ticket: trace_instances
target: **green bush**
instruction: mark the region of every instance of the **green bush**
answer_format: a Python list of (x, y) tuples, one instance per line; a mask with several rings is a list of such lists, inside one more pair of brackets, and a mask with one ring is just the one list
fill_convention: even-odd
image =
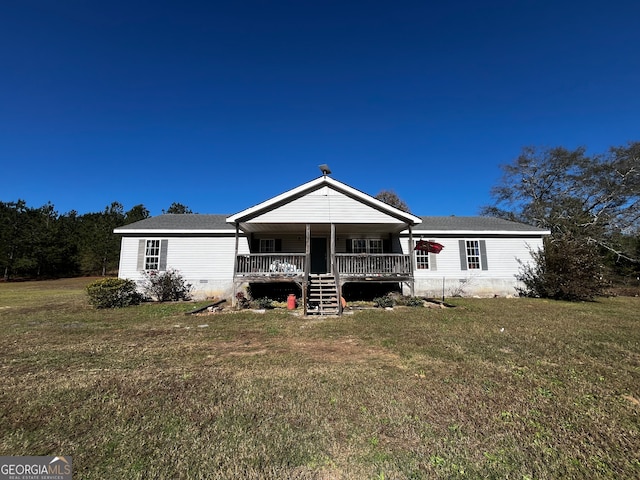
[(526, 264), (520, 261), (521, 268), (519, 274), (515, 276), (524, 286), (515, 288), (520, 296), (547, 298), (559, 300), (576, 301), (592, 300), (596, 297), (604, 295), (607, 283), (604, 279), (604, 268), (595, 245), (568, 234), (545, 239), (544, 249), (531, 252), (533, 263)]
[(259, 298), (252, 301), (252, 305), (256, 308), (261, 309), (270, 309), (274, 308), (273, 301), (273, 300), (267, 297), (261, 297), (263, 298)]
[(395, 301), (393, 297), (389, 295), (384, 295), (386, 296), (374, 298), (373, 301), (375, 306), (379, 308), (386, 308), (393, 307), (395, 303)]
[(414, 307), (424, 307), (424, 301), (421, 297), (403, 296), (393, 296), (392, 298), (394, 299), (395, 305)]
[(424, 307), (424, 301), (422, 298), (418, 297), (403, 297), (403, 304), (410, 307)]
[(186, 282), (180, 273), (175, 270), (168, 270), (164, 272), (151, 271), (145, 274), (145, 280), (144, 291), (146, 295), (160, 302), (186, 300), (191, 300), (192, 285)]
[(86, 289), (89, 297), (89, 302), (97, 308), (117, 308), (140, 304), (144, 298), (137, 290), (135, 281), (117, 278), (103, 278), (95, 281), (87, 285)]

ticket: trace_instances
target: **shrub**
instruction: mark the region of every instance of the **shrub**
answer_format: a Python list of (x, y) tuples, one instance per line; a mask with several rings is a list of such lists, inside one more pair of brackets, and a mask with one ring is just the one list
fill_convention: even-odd
[(274, 308), (273, 301), (273, 300), (267, 297), (263, 297), (261, 298), (256, 299), (251, 303), (253, 304), (255, 308), (264, 309), (270, 309)]
[(135, 281), (117, 278), (103, 278), (95, 281), (89, 284), (86, 288), (89, 298), (89, 302), (97, 308), (116, 308), (139, 304), (145, 298), (137, 290)]
[(521, 264), (520, 273), (515, 277), (525, 285), (516, 289), (521, 296), (536, 297), (573, 301), (590, 300), (604, 294), (606, 283), (603, 278), (603, 270), (598, 253), (594, 245), (566, 234), (546, 241), (544, 250), (532, 251), (533, 264)]
[(393, 297), (389, 295), (384, 295), (386, 296), (374, 298), (373, 301), (375, 306), (381, 308), (386, 308), (393, 307), (395, 303)]
[(239, 309), (245, 309), (249, 308), (251, 303), (250, 301), (243, 292), (238, 292), (236, 295), (237, 305)]
[(150, 297), (155, 299), (160, 302), (186, 300), (191, 300), (192, 285), (186, 282), (180, 273), (175, 270), (168, 270), (165, 272), (159, 272), (153, 271), (145, 274), (145, 279), (144, 292)]
[(410, 307), (424, 307), (424, 301), (422, 298), (416, 297), (404, 297), (403, 300), (403, 304)]
[(424, 307), (424, 301), (422, 298), (402, 295), (392, 296), (394, 300), (395, 305), (414, 307)]

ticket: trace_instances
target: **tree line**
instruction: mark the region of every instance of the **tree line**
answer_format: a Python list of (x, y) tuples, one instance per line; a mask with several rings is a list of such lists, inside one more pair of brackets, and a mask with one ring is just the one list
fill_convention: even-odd
[[(50, 202), (40, 207), (29, 207), (23, 199), (12, 202), (0, 202), (0, 267), (4, 281), (21, 278), (54, 278), (84, 275), (105, 275), (117, 271), (120, 251), (120, 238), (112, 233), (115, 228), (150, 217), (150, 211), (141, 203), (126, 211), (120, 202), (113, 202), (102, 211), (80, 215), (76, 211), (60, 214)], [(175, 201), (164, 213), (193, 213), (189, 208)]]

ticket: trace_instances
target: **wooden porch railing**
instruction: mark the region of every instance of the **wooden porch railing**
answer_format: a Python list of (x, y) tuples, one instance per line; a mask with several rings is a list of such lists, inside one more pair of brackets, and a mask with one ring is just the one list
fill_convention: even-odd
[[(335, 254), (335, 267), (339, 276), (343, 278), (373, 276), (396, 277), (407, 277), (412, 275), (411, 260), (410, 255), (400, 254)], [(246, 254), (237, 256), (236, 276), (268, 277), (273, 276), (304, 276), (305, 268), (305, 254), (275, 253), (267, 254)]]
[(402, 254), (336, 254), (336, 260), (338, 272), (342, 278), (357, 276), (411, 276), (412, 272), (410, 255)]
[(291, 276), (291, 277), (304, 275), (305, 254), (274, 254), (270, 253), (268, 254), (253, 254), (237, 255), (236, 276)]

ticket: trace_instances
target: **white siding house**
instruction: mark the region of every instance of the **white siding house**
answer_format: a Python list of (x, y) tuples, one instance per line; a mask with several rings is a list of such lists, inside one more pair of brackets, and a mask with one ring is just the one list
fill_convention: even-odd
[[(230, 281), (233, 277), (235, 246), (234, 229), (229, 229), (225, 234), (215, 233), (205, 234), (192, 232), (188, 233), (173, 233), (168, 229), (158, 233), (146, 232), (134, 233), (128, 232), (122, 236), (119, 270), (119, 277), (139, 281), (143, 280), (143, 271), (176, 269), (194, 286), (194, 291), (198, 297), (217, 296), (230, 292)], [(160, 244), (159, 261), (157, 267), (148, 264), (149, 257), (145, 255), (148, 242), (150, 245), (158, 240)], [(249, 253), (245, 237), (239, 240), (239, 252)], [(205, 222), (211, 217), (221, 216), (195, 215), (191, 219)], [(178, 220), (182, 215), (164, 215), (162, 220)], [(149, 220), (156, 220), (161, 217), (157, 217)]]
[[(475, 295), (486, 296), (515, 294), (516, 278), (521, 263), (531, 262), (531, 252), (542, 247), (542, 238), (550, 232), (521, 224), (489, 217), (419, 217), (392, 207), (356, 189), (325, 175), (233, 215), (161, 215), (118, 228), (114, 232), (122, 236), (119, 277), (141, 281), (145, 271), (176, 269), (194, 286), (196, 295), (232, 298), (243, 285), (272, 283), (297, 285), (307, 313), (340, 313), (343, 287), (350, 283), (398, 285), (407, 294), (426, 296)], [(439, 243), (444, 247), (439, 254), (416, 251), (415, 246), (420, 239)]]
[(516, 280), (515, 275), (520, 271), (521, 263), (531, 263), (531, 252), (543, 248), (542, 238), (550, 232), (525, 225), (489, 217), (422, 217), (422, 222), (413, 232), (414, 236), (439, 243), (445, 247), (438, 254), (413, 251), (416, 256), (416, 268), (414, 272), (416, 293), (425, 296), (438, 297), (444, 295), (478, 296), (515, 295)]

